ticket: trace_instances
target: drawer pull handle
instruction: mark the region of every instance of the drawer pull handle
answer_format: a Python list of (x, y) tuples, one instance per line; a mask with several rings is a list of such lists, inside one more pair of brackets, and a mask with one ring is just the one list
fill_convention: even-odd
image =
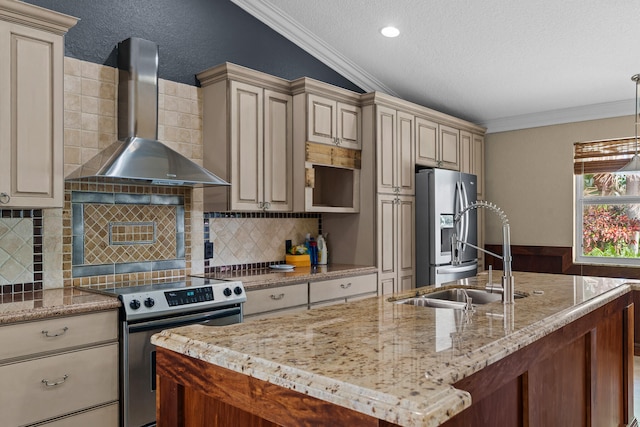
[(9, 203), (9, 202), (11, 198), (7, 193), (3, 192), (1, 193), (0, 194), (0, 202), (1, 204), (5, 204)]
[(277, 295), (270, 295), (270, 298), (273, 300), (279, 300), (283, 299), (285, 295), (284, 293), (281, 293)]
[(351, 282), (348, 283), (344, 284), (342, 284), (339, 286), (343, 289), (349, 289), (347, 288), (351, 287)]
[(53, 334), (49, 334), (49, 331), (45, 330), (42, 331), (42, 334), (46, 337), (57, 337), (63, 335), (67, 332), (69, 328), (65, 326), (66, 327), (62, 328), (61, 332)]
[(64, 383), (68, 379), (68, 375), (66, 374), (59, 380), (50, 382), (50, 381), (46, 379), (42, 379), (41, 383), (42, 382), (46, 387), (52, 387), (60, 385)]

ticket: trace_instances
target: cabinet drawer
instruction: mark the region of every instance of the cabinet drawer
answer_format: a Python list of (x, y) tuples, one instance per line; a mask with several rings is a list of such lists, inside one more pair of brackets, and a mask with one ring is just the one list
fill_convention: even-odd
[(329, 300), (333, 299), (346, 298), (353, 295), (376, 292), (377, 288), (377, 283), (376, 274), (369, 274), (371, 275), (358, 276), (314, 282), (310, 283), (310, 303)]
[(0, 326), (0, 343), (11, 343), (0, 347), (0, 361), (40, 353), (60, 350), (118, 339), (118, 327), (117, 323), (118, 315), (117, 310), (111, 310), (75, 316), (52, 318), (43, 320)]
[(18, 426), (44, 420), (101, 404), (116, 401), (118, 397), (118, 343), (108, 345), (5, 365), (0, 367), (0, 377), (2, 381), (0, 388), (0, 401), (3, 407), (12, 409), (2, 413), (2, 425)]
[(119, 425), (119, 408), (117, 403), (101, 407), (88, 411), (41, 425), (41, 427), (85, 427), (89, 426), (94, 427), (114, 427)]
[(282, 286), (252, 291), (253, 290), (247, 290), (247, 300), (244, 306), (244, 314), (247, 315), (269, 311), (304, 305), (308, 304), (308, 296), (307, 283), (295, 284), (297, 285)]

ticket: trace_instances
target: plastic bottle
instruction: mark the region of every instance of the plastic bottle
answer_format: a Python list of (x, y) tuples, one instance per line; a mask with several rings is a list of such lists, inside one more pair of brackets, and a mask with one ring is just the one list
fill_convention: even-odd
[(314, 266), (318, 264), (318, 250), (317, 243), (312, 237), (309, 242), (310, 246), (310, 251), (309, 253), (310, 257), (311, 265)]
[(326, 242), (322, 234), (319, 234), (317, 240), (318, 263), (320, 265), (325, 265), (327, 264), (328, 252)]

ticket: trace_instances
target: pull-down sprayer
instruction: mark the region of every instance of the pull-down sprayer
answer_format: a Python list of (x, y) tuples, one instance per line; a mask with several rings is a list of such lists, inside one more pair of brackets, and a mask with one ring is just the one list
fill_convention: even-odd
[[(508, 220), (504, 211), (492, 203), (485, 201), (475, 201), (468, 205), (454, 216), (454, 232), (451, 238), (451, 243), (452, 265), (460, 265), (459, 253), (461, 249), (461, 244), (465, 244), (483, 252), (493, 256), (503, 261), (502, 292), (502, 296), (503, 304), (510, 304), (514, 303), (514, 279), (512, 273), (511, 267), (510, 228)], [(501, 256), (469, 243), (458, 239), (455, 230), (458, 223), (464, 214), (473, 209), (479, 208), (485, 208), (497, 214), (500, 218), (502, 222), (503, 240), (503, 255)], [(493, 285), (489, 282), (489, 286)]]

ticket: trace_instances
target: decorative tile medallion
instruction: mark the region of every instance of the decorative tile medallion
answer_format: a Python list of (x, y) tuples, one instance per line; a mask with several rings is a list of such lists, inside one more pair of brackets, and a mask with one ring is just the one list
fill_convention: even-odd
[(85, 192), (73, 191), (71, 195), (72, 227), (72, 265), (74, 277), (82, 277), (109, 274), (144, 272), (162, 269), (174, 269), (185, 268), (185, 213), (183, 197), (170, 195)]

